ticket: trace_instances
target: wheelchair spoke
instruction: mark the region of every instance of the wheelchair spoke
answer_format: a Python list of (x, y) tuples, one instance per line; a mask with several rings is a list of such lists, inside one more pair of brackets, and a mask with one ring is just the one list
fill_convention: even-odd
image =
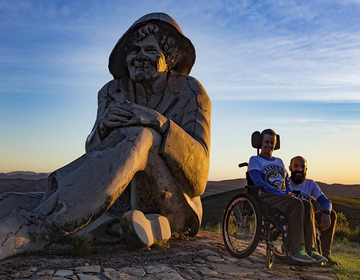
[(258, 215), (254, 207), (258, 206), (256, 201), (254, 201), (246, 195), (242, 195), (232, 201), (226, 211), (223, 223), (223, 233), (226, 246), (233, 255), (240, 257), (244, 254), (252, 253), (255, 249), (259, 241), (258, 238), (260, 230), (259, 225), (259, 213)]

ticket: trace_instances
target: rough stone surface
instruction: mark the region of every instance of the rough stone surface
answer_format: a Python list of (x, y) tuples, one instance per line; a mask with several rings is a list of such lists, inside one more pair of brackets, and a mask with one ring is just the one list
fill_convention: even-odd
[[(245, 259), (238, 259), (231, 256), (226, 250), (220, 233), (201, 232), (197, 237), (184, 239), (169, 239), (170, 248), (162, 247), (156, 247), (145, 250), (129, 250), (128, 245), (121, 244), (99, 245), (98, 252), (81, 257), (75, 257), (65, 254), (61, 246), (52, 246), (45, 252), (36, 256), (32, 255), (23, 255), (0, 261), (0, 280), (18, 279), (63, 280), (75, 279), (80, 280), (118, 280), (122, 279), (131, 280), (141, 279), (172, 280), (200, 280), (223, 279), (227, 280), (246, 279), (295, 279), (310, 280), (315, 279), (328, 280), (333, 278), (330, 267), (303, 267), (285, 265), (281, 260), (276, 260), (272, 268), (268, 269), (265, 266), (264, 246), (260, 244), (255, 252), (249, 257)], [(224, 261), (219, 262), (220, 258)]]
[[(43, 195), (0, 195), (0, 260), (23, 253), (37, 252), (67, 235), (83, 229), (82, 233), (92, 236), (98, 240), (110, 242), (119, 241), (122, 237), (131, 244), (142, 246), (150, 246), (157, 240), (165, 241), (174, 233), (185, 233), (193, 237), (199, 232), (202, 218), (201, 196), (206, 188), (210, 162), (211, 102), (203, 86), (189, 74), (195, 61), (195, 50), (193, 44), (183, 33), (173, 18), (163, 13), (152, 13), (139, 18), (121, 37), (109, 57), (109, 69), (114, 78), (98, 92), (98, 108), (95, 124), (86, 141), (86, 153), (82, 156), (61, 168), (54, 171), (48, 177), (47, 186)], [(132, 210), (154, 215), (147, 218), (134, 219), (125, 214)], [(13, 212), (12, 207), (20, 206), (25, 207), (22, 211)], [(114, 230), (120, 221), (122, 232)], [(117, 219), (101, 215), (116, 214)], [(102, 219), (91, 225), (98, 218)], [(157, 52), (149, 52), (150, 48)], [(122, 218), (127, 219), (122, 224)]]

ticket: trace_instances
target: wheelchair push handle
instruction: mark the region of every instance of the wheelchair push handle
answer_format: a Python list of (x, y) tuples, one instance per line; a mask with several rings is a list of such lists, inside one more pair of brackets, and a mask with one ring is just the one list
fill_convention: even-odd
[(244, 163), (241, 163), (237, 166), (240, 168), (249, 166), (248, 165), (248, 163), (247, 162), (242, 162)]

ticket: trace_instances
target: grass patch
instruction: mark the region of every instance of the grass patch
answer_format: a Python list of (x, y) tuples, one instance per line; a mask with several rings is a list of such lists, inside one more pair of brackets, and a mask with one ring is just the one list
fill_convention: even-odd
[(153, 245), (151, 246), (153, 247), (162, 250), (160, 251), (165, 251), (170, 249), (170, 245), (167, 241), (161, 240), (160, 241), (156, 240), (155, 240)]
[(342, 197), (334, 196), (328, 195), (330, 196), (327, 196), (332, 202), (334, 210), (338, 213), (342, 212), (346, 214), (346, 217), (350, 227), (354, 229), (355, 228), (360, 224), (360, 199), (354, 198)]
[(94, 240), (85, 237), (81, 237), (77, 236), (76, 237), (72, 237), (67, 239), (62, 244), (69, 245), (68, 248), (63, 250), (61, 254), (68, 255), (69, 255), (77, 257), (81, 257), (89, 255), (98, 253), (98, 248), (93, 241)]
[(201, 227), (201, 230), (206, 231), (212, 232), (220, 234), (222, 234), (222, 225), (223, 224), (219, 223), (216, 225), (214, 225), (210, 223), (207, 224)]
[(340, 280), (351, 279), (360, 279), (360, 247), (359, 243), (355, 243), (343, 241), (335, 240), (334, 244), (333, 242), (332, 255), (333, 259), (340, 263), (340, 266), (333, 267), (331, 274), (333, 274), (335, 278)]

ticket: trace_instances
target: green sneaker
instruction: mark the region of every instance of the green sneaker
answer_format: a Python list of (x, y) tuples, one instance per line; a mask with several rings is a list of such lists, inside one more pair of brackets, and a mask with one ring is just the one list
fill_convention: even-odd
[(328, 259), (319, 254), (316, 250), (312, 250), (309, 255), (316, 260), (316, 264), (317, 263), (327, 262), (328, 260)]
[(314, 259), (315, 258), (309, 256), (306, 251), (304, 246), (301, 251), (297, 252), (297, 253), (290, 256), (289, 255), (289, 260), (292, 261), (300, 263), (305, 263), (310, 264), (318, 262)]

